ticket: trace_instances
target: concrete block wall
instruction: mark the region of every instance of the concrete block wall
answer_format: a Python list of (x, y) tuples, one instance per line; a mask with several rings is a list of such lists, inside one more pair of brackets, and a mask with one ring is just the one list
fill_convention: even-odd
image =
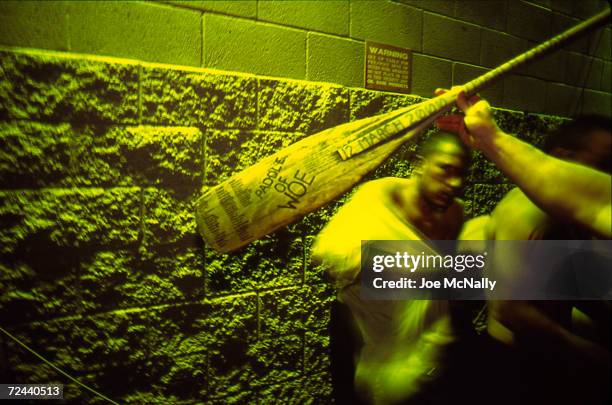
[[(485, 28), (510, 44), (532, 40), (501, 31), (508, 20), (489, 8), (458, 7), (460, 2), (431, 0), (369, 3), (332, 1), (321, 10), (315, 1), (283, 4), (260, 1), (214, 1), (147, 3), (0, 2), (0, 270), (0, 325), (62, 368), (119, 403), (329, 403), (331, 398), (327, 323), (333, 291), (307, 257), (312, 240), (346, 196), (234, 254), (218, 254), (203, 244), (195, 229), (192, 204), (201, 191), (284, 146), (324, 128), (418, 102), (442, 81), (477, 73), (505, 55), (493, 45), (486, 53), (487, 64), (472, 62), (476, 51), (467, 51), (456, 60), (425, 52), (425, 47), (440, 47), (434, 40), (420, 41), (427, 21), (452, 20), (456, 31), (466, 24), (480, 32), (480, 59)], [(527, 113), (549, 104), (572, 113), (563, 100), (596, 109), (609, 102), (609, 93), (545, 79), (527, 72), (509, 79), (529, 90), (530, 99), (512, 85), (511, 97), (525, 107), (495, 111), (501, 127), (537, 145), (542, 143), (543, 134), (564, 120), (555, 116)], [(415, 52), (415, 97), (360, 89), (364, 39), (382, 40), (399, 45), (410, 43)], [(103, 402), (65, 379), (2, 334), (0, 338), (0, 379), (6, 382), (64, 382), (68, 401)], [(489, 163), (477, 155), (464, 196), (469, 216), (487, 213), (512, 185)], [(587, 41), (583, 48), (563, 51), (573, 75), (580, 75), (581, 57), (600, 65), (585, 76), (590, 84), (604, 83), (611, 62)], [(406, 145), (369, 177), (409, 175), (414, 145)], [(580, 6), (552, 1), (524, 3), (572, 19), (590, 14)], [(488, 91), (503, 101), (509, 89), (505, 82)], [(368, 26), (367, 13), (388, 28)], [(405, 28), (402, 19), (416, 17), (419, 22)], [(307, 9), (313, 18), (295, 18)], [(206, 60), (218, 60), (219, 66), (206, 65)]]
[[(192, 205), (202, 188), (216, 183), (274, 151), (323, 128), (419, 102), (421, 98), (339, 86), (125, 60), (31, 50), (6, 49), (0, 52), (0, 215), (0, 325), (62, 369), (120, 403), (146, 404), (247, 403), (329, 403), (331, 399), (327, 324), (334, 291), (308, 257), (312, 240), (346, 196), (233, 254), (220, 254), (205, 246), (196, 231)], [(68, 381), (3, 334), (0, 341), (0, 379), (11, 382), (64, 383), (67, 401), (102, 403), (99, 398)], [(478, 155), (470, 174), (465, 199), (469, 215), (486, 214), (511, 186), (491, 164)], [(543, 134), (563, 119), (498, 109), (496, 118), (505, 130), (519, 133), (532, 143), (541, 144)], [(405, 146), (369, 177), (409, 175), (414, 144)]]
[[(5, 49), (0, 52), (0, 220), (1, 226), (0, 325), (65, 371), (120, 403), (267, 403), (278, 397), (297, 402), (329, 402), (330, 386), (327, 366), (326, 304), (334, 295), (313, 269), (305, 276), (305, 224), (297, 224), (234, 255), (220, 255), (205, 247), (196, 232), (193, 205), (203, 186), (213, 184), (240, 168), (309, 132), (349, 119), (348, 88), (287, 82), (251, 76), (147, 64), (133, 60), (103, 59), (72, 54)], [(64, 382), (68, 402), (103, 403), (99, 398), (69, 382), (3, 334), (0, 373), (3, 382)], [(278, 100), (289, 97), (286, 105)]]
[[(605, 0), (552, 0), (548, 1), (498, 0), (483, 1), (461, 0), (375, 0), (283, 1), (247, 0), (242, 1), (79, 2), (50, 1), (46, 2), (5, 1), (0, 4), (0, 43), (4, 45), (37, 48), (131, 58), (148, 61), (202, 67), (305, 80), (329, 82), (354, 87), (364, 87), (364, 41), (370, 40), (413, 49), (412, 93), (429, 98), (434, 89), (462, 83), (609, 6)], [(573, 43), (482, 93), (496, 106), (516, 110), (566, 116), (592, 112), (611, 114), (611, 30), (609, 26)]]

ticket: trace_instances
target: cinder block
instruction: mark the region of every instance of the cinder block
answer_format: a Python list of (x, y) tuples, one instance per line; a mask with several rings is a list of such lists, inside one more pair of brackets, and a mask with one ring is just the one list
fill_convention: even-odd
[[(124, 403), (150, 403), (156, 400), (165, 403), (173, 403), (179, 398), (205, 398), (208, 391), (207, 361), (208, 357), (207, 352), (170, 356), (172, 349), (176, 344), (182, 344), (177, 340), (182, 339), (190, 340), (190, 334), (181, 333), (169, 342), (166, 353), (152, 355), (157, 361), (151, 363), (149, 371), (151, 373), (148, 379), (153, 384), (160, 387), (159, 391), (154, 394), (149, 391), (138, 391), (123, 400)], [(197, 345), (197, 341), (192, 344)]]
[(293, 288), (264, 292), (259, 295), (260, 302), (259, 311), (260, 338), (267, 339), (292, 334), (296, 334), (304, 330), (305, 307), (306, 301), (299, 287)]
[[(459, 63), (454, 63), (453, 68), (453, 85), (462, 85), (482, 75), (489, 70), (482, 68), (476, 66)], [(480, 95), (488, 100), (493, 106), (503, 103), (504, 89), (503, 91), (504, 85), (503, 81), (500, 81), (480, 92)]]
[[(155, 282), (158, 276), (161, 282), (154, 284), (162, 288), (167, 285), (171, 285), (172, 294), (178, 297), (178, 301), (184, 302), (188, 301), (199, 302), (204, 298), (205, 292), (205, 271), (204, 256), (202, 251), (201, 240), (196, 240), (196, 243), (190, 246), (173, 245), (169, 247), (157, 247), (148, 255), (141, 255), (141, 257), (147, 259), (141, 264), (142, 274), (146, 275), (144, 280), (150, 279)], [(146, 271), (152, 269), (153, 275)], [(143, 286), (143, 290), (147, 287)]]
[(197, 235), (195, 220), (193, 217), (193, 200), (184, 201), (178, 198), (166, 189), (146, 188), (143, 192), (144, 215), (143, 220), (144, 233), (141, 245), (147, 250), (154, 245), (159, 245), (173, 243), (189, 244)]
[(200, 13), (194, 10), (165, 7), (150, 3), (114, 2), (68, 2), (71, 51), (78, 52), (132, 58), (147, 61), (194, 66), (201, 66), (201, 21)]
[[(467, 179), (467, 183), (471, 185), (478, 183), (485, 183), (500, 184), (508, 181), (506, 177), (499, 171), (496, 166), (479, 152), (475, 152), (472, 156), (473, 156), (472, 162)], [(472, 202), (473, 190), (473, 186), (464, 191), (464, 198), (466, 202)]]
[(547, 115), (537, 114), (526, 114), (521, 112), (506, 110), (494, 109), (494, 118), (502, 130), (512, 134), (525, 141), (537, 147), (542, 147), (544, 142), (544, 136), (552, 129), (557, 127), (564, 119)]
[[(173, 358), (152, 355), (152, 335), (163, 325), (156, 324), (148, 319), (130, 319), (119, 322), (109, 319), (97, 320), (77, 329), (82, 334), (86, 334), (87, 338), (72, 347), (79, 351), (79, 360), (88, 365), (93, 365), (89, 372), (92, 379), (99, 382), (99, 389), (109, 396), (122, 403), (150, 403), (156, 399), (163, 402), (175, 402), (178, 398), (168, 392), (172, 389), (161, 389), (155, 394), (140, 388), (149, 384), (165, 384), (155, 379), (168, 376), (182, 368), (184, 381), (172, 384), (166, 379), (166, 384), (174, 386), (184, 384), (186, 388), (185, 395), (199, 396), (197, 389), (207, 382), (198, 369), (205, 365), (205, 359), (198, 361), (194, 359), (194, 355), (177, 355)], [(107, 378), (116, 372), (116, 364), (123, 364), (135, 373), (119, 379)], [(189, 338), (174, 330), (174, 339), (167, 339), (166, 342), (171, 341), (175, 346), (180, 340)], [(193, 369), (187, 374), (183, 367), (188, 367), (191, 360)], [(168, 323), (167, 319), (159, 320), (164, 326)], [(121, 332), (129, 334), (129, 339), (121, 336)], [(120, 318), (120, 311), (110, 313)], [(128, 316), (134, 317), (134, 311), (128, 311)], [(154, 364), (150, 362), (150, 358), (156, 358)], [(141, 341), (135, 343), (132, 336)], [(95, 347), (89, 349), (88, 343)], [(106, 353), (108, 357), (106, 362), (104, 357)]]
[(610, 117), (612, 116), (612, 94), (606, 92), (602, 92), (590, 90), (585, 90), (583, 103), (582, 114), (599, 114), (604, 115)]
[(293, 29), (269, 25), (262, 23), (214, 15), (204, 15), (204, 66), (213, 68), (275, 76), (303, 79), (306, 73), (306, 33)]
[(296, 27), (314, 31), (318, 31), (345, 36), (349, 35), (349, 1), (338, 1), (334, 0), (326, 1), (269, 1), (265, 0), (258, 3), (258, 19), (284, 25)]
[[(253, 365), (248, 363), (236, 365), (236, 367), (228, 371), (225, 367), (224, 363), (220, 361), (213, 354), (212, 358), (217, 362), (221, 364), (220, 366), (228, 375), (221, 379), (216, 379), (220, 382), (210, 382), (208, 388), (208, 396), (206, 402), (212, 405), (247, 403), (256, 403), (259, 397), (259, 393), (255, 389), (251, 389), (253, 384), (252, 382), (255, 377), (252, 372)], [(211, 379), (215, 381), (214, 374)], [(241, 349), (239, 355), (243, 352)]]
[(74, 135), (70, 126), (66, 124), (58, 125), (49, 125), (28, 121), (17, 121), (13, 122), (0, 122), (0, 143), (2, 147), (0, 151), (0, 189), (19, 189), (34, 188), (46, 186), (51, 187), (66, 184), (66, 180), (71, 176), (70, 158), (71, 156), (70, 149)]
[[(98, 251), (84, 255), (80, 258), (79, 273), (80, 294), (83, 301), (83, 306), (88, 312), (93, 310), (98, 311), (113, 308), (125, 308), (135, 304), (130, 297), (135, 292), (134, 287), (141, 288), (138, 284), (140, 281), (137, 256), (134, 251), (126, 250), (116, 251)], [(147, 294), (139, 294), (141, 299)], [(145, 303), (136, 303), (137, 306)]]
[(585, 84), (589, 69), (589, 63), (593, 59), (578, 53), (568, 52), (567, 57), (567, 69), (564, 82), (573, 86), (583, 87)]
[(537, 42), (543, 41), (549, 38), (551, 33), (552, 16), (550, 11), (535, 5), (521, 1), (508, 1), (508, 15), (507, 17), (508, 33)]
[[(142, 384), (146, 384), (150, 377), (151, 364), (149, 360), (151, 352), (150, 336), (160, 325), (150, 321), (150, 313), (146, 310), (133, 309), (129, 311), (115, 311), (83, 317), (69, 327), (64, 324), (49, 331), (61, 335), (65, 335), (65, 343), (57, 346), (50, 342), (51, 347), (60, 347), (58, 357), (68, 357), (82, 368), (90, 371), (92, 380), (100, 382), (99, 389), (114, 398), (137, 394), (139, 390), (135, 388)], [(115, 364), (121, 364), (133, 371), (122, 378), (110, 379), (104, 379), (115, 371)], [(66, 329), (63, 333), (61, 326)]]
[(609, 8), (610, 6), (609, 2), (605, 0), (582, 0), (580, 1), (573, 1), (573, 7), (572, 14), (577, 17), (582, 19), (586, 19), (591, 17), (597, 13), (603, 10), (607, 7)]
[[(11, 339), (3, 337), (2, 343), (5, 344), (3, 365), (6, 372), (10, 373), (11, 377), (20, 380), (37, 381), (41, 378), (52, 382), (53, 378), (44, 378), (50, 376), (56, 371), (51, 367), (41, 363), (37, 357), (33, 359), (29, 352), (21, 350), (19, 345)], [(31, 342), (33, 338), (27, 335), (35, 336), (31, 331), (23, 327), (15, 327), (7, 324), (6, 330), (22, 342)], [(65, 322), (64, 325), (72, 325), (72, 322)], [(36, 363), (36, 367), (31, 363)]]
[(108, 63), (90, 59), (65, 58), (55, 55), (34, 52), (28, 53), (0, 51), (0, 67), (4, 75), (2, 82), (3, 90), (0, 94), (0, 119), (19, 119), (51, 122), (92, 123), (112, 123), (133, 124), (138, 120), (139, 66), (119, 60), (115, 63)]
[(587, 57), (581, 54), (573, 53), (568, 53), (566, 83), (579, 87), (586, 87), (597, 90), (602, 90), (602, 77), (604, 66), (604, 62), (599, 59)]
[(476, 64), (480, 62), (480, 53), (481, 31), (480, 27), (433, 14), (424, 12), (423, 35), (423, 52), (432, 55), (450, 59), (457, 61), (461, 61)]
[(0, 45), (48, 49), (63, 51), (69, 50), (68, 31), (68, 22), (65, 2), (58, 1), (35, 2), (31, 1), (1, 1), (0, 6)]
[(364, 43), (348, 39), (343, 39), (326, 35), (313, 33), (308, 33), (307, 72), (307, 79), (313, 81), (331, 82), (354, 87), (364, 87)]
[(205, 245), (206, 278), (207, 294), (214, 295), (233, 293), (291, 286), (297, 286), (303, 279), (303, 230), (299, 223), (281, 229), (239, 250), (237, 254), (223, 254), (216, 252), (209, 247)]
[(332, 85), (320, 84), (308, 84), (303, 82), (287, 81), (280, 81), (261, 79), (259, 83), (258, 112), (258, 121), (259, 129), (265, 130), (295, 132), (310, 134), (347, 122), (349, 117), (348, 105), (349, 99), (348, 89)]
[(305, 312), (304, 325), (307, 331), (323, 333), (327, 331), (330, 319), (331, 307), (331, 303), (335, 300), (336, 294), (336, 289), (333, 284), (328, 282), (319, 284), (305, 285), (301, 291), (302, 297), (305, 297)]
[(558, 11), (564, 13), (568, 15), (571, 15), (573, 11), (575, 0), (555, 0), (551, 1), (551, 8), (556, 11)]
[(142, 71), (142, 123), (156, 125), (171, 125), (188, 126), (199, 125), (211, 128), (254, 128), (256, 119), (256, 102), (257, 82), (254, 77), (242, 75), (227, 75), (196, 71), (178, 70), (149, 67), (145, 66)]
[[(264, 387), (283, 380), (294, 379), (302, 375), (304, 346), (303, 345), (303, 334), (297, 335), (290, 335), (267, 340), (261, 340), (252, 346), (251, 354), (255, 360), (254, 367), (257, 377), (253, 382), (253, 386), (258, 387)], [(269, 397), (267, 403), (274, 402)]]
[(492, 28), (498, 30), (505, 30), (506, 24), (506, 2), (503, 0), (483, 1), (475, 2), (471, 0), (457, 0), (455, 4), (455, 17), (459, 19)]
[(433, 97), (435, 88), (450, 88), (452, 81), (452, 62), (447, 60), (419, 54), (413, 54), (412, 63), (412, 76), (411, 93), (420, 95), (426, 97)]
[(570, 120), (567, 118), (549, 115), (531, 114), (527, 114), (520, 128), (519, 138), (520, 138), (539, 148), (543, 148), (546, 140), (553, 130), (557, 129), (562, 124)]
[(608, 28), (604, 28), (606, 29), (601, 29), (594, 33), (590, 34), (589, 39), (589, 54), (603, 59), (609, 61), (611, 60), (612, 48), (612, 31)]
[(97, 251), (80, 255), (79, 274), (80, 294), (84, 309), (88, 312), (97, 312), (120, 308), (126, 308), (164, 304), (178, 301), (201, 300), (204, 296), (204, 273), (201, 253), (196, 249), (182, 249), (174, 247), (167, 249), (156, 249), (149, 252), (149, 257), (145, 258), (134, 250)]
[(258, 392), (258, 397), (264, 403), (272, 403), (277, 402), (280, 397), (288, 403), (302, 404), (312, 402), (314, 397), (317, 403), (321, 403), (330, 404), (335, 402), (332, 387), (331, 376), (329, 370), (324, 371), (326, 372), (315, 374), (309, 374), (306, 376), (298, 379), (286, 381), (282, 383), (263, 387)]
[[(552, 15), (552, 35), (556, 35), (578, 24), (580, 20), (573, 18), (567, 16), (559, 13), (554, 12)], [(575, 39), (566, 45), (565, 44), (564, 49), (584, 53), (588, 53), (589, 45), (589, 38), (594, 34), (590, 33), (592, 34)]]
[(552, 7), (552, 3), (556, 1), (557, 0), (527, 0), (529, 1), (536, 4), (549, 9)]
[(474, 185), (469, 181), (466, 185), (460, 198), (463, 200), (463, 206), (465, 218), (466, 221), (473, 217), (472, 210), (474, 189)]
[(257, 341), (257, 296), (254, 292), (253, 294), (244, 294), (240, 296), (231, 296), (216, 298), (206, 302), (206, 309), (201, 312), (205, 315), (202, 322), (208, 332), (205, 337), (208, 348), (215, 350), (219, 350), (229, 343), (232, 338), (247, 343), (251, 343)]
[(178, 5), (199, 10), (207, 11), (250, 18), (257, 18), (257, 0), (205, 0), (201, 1), (187, 0), (182, 1), (167, 1), (167, 3)]
[(545, 113), (555, 115), (566, 117), (571, 117), (579, 113), (581, 109), (581, 102), (580, 97), (581, 89), (574, 87), (556, 83), (547, 83), (547, 107)]
[(489, 214), (491, 213), (497, 204), (514, 186), (509, 184), (476, 184), (474, 188), (472, 212), (473, 217)]
[(558, 50), (551, 54), (547, 54), (542, 58), (528, 65), (527, 70), (528, 74), (546, 80), (560, 82), (564, 82), (566, 77), (567, 59), (567, 51), (563, 50)]
[[(196, 303), (181, 303), (150, 308), (146, 308), (146, 313), (142, 314), (137, 325), (144, 329), (146, 337), (147, 353), (149, 358), (157, 358), (160, 364), (155, 365), (151, 364), (151, 374), (147, 375), (150, 382), (157, 382), (157, 378), (172, 378), (173, 373), (170, 369), (175, 367), (184, 369), (197, 364), (205, 368), (191, 370), (189, 377), (185, 376), (186, 382), (190, 382), (200, 388), (194, 392), (192, 387), (185, 387), (188, 393), (197, 394), (199, 390), (205, 390), (206, 376), (205, 356), (207, 351), (206, 344), (215, 332), (209, 329), (205, 322), (209, 316), (218, 316), (214, 311), (212, 303), (204, 301)], [(201, 360), (191, 356), (200, 355)], [(236, 313), (238, 318), (243, 314)], [(166, 395), (173, 392), (165, 391)], [(176, 387), (177, 391), (182, 388)]]
[(230, 395), (229, 399), (211, 403), (224, 403), (237, 400), (233, 403), (251, 403), (255, 398), (252, 382), (256, 377), (254, 368), (255, 360), (251, 354), (257, 337), (256, 294), (246, 294), (241, 296), (235, 296), (213, 301), (210, 310), (206, 311), (203, 324), (209, 333), (202, 334), (209, 353), (209, 375), (208, 394), (213, 398), (217, 397), (226, 398)]
[(608, 92), (612, 92), (612, 62), (604, 62), (602, 72), (602, 90)]
[[(519, 55), (529, 49), (529, 43), (527, 40), (503, 33), (487, 29), (483, 29), (482, 33), (481, 56), (480, 64), (489, 67), (496, 67)], [(519, 72), (527, 71), (524, 67), (519, 70)]]
[(373, 41), (419, 51), (421, 50), (422, 18), (422, 11), (402, 4), (380, 1), (355, 1), (350, 3), (350, 34), (352, 38)]
[(385, 113), (423, 101), (423, 99), (415, 96), (376, 91), (372, 90), (356, 89), (351, 89), (350, 98), (350, 121)]
[(330, 369), (330, 357), (329, 353), (330, 349), (329, 345), (330, 341), (330, 335), (316, 332), (306, 332), (305, 337), (305, 348), (304, 362), (305, 372), (309, 375), (324, 372)]
[(154, 127), (140, 126), (136, 127), (113, 128), (111, 138), (117, 139), (122, 146), (121, 151), (126, 160), (126, 171), (136, 180), (137, 184), (159, 186), (169, 190), (179, 190), (183, 187), (196, 192), (201, 184), (203, 171), (203, 136), (199, 128), (187, 127)]
[(398, 0), (398, 2), (415, 7), (436, 12), (442, 14), (449, 16), (454, 16), (454, 5), (452, 0)]
[(0, 236), (3, 242), (1, 249), (2, 253), (10, 253), (27, 246), (44, 236), (44, 246), (57, 247), (105, 246), (126, 245), (134, 244), (138, 238), (140, 230), (140, 188), (116, 188), (110, 189), (88, 188), (86, 189), (46, 189), (42, 191), (0, 192), (0, 217), (11, 218), (10, 225), (2, 229)]
[(4, 327), (31, 322), (38, 320), (73, 315), (81, 313), (83, 308), (79, 294), (78, 269), (78, 259), (76, 251), (71, 249), (45, 248), (39, 245), (29, 244), (22, 246), (22, 251), (13, 256), (3, 255), (0, 280), (0, 315)]
[(544, 112), (546, 109), (546, 82), (539, 79), (522, 76), (513, 75), (506, 78), (504, 82), (504, 94), (502, 106), (506, 108), (528, 112)]
[(72, 183), (81, 186), (160, 186), (177, 194), (185, 193), (192, 194), (198, 190), (201, 184), (203, 173), (203, 136), (199, 129), (191, 127), (161, 127), (140, 126), (132, 127), (84, 128), (75, 138), (73, 147), (75, 172)]
[(333, 403), (333, 387), (331, 375), (330, 371), (326, 370), (325, 372), (305, 377), (303, 381), (303, 392), (311, 392), (316, 394), (316, 398), (320, 399), (321, 403)]
[[(83, 330), (79, 329), (80, 319), (78, 315), (58, 320), (40, 320), (28, 324), (22, 321), (22, 325), (6, 329), (22, 343), (34, 348), (45, 357), (54, 359), (54, 365), (78, 373), (82, 372), (85, 363), (79, 361), (79, 353), (70, 353), (73, 349), (81, 347), (84, 340), (88, 340), (83, 335)], [(31, 381), (56, 381), (57, 371), (43, 363), (11, 339), (6, 339), (5, 357), (6, 364), (3, 360), (3, 365), (11, 377)], [(98, 335), (94, 330), (90, 342), (97, 341)], [(84, 353), (91, 353), (94, 349), (90, 347)], [(75, 336), (77, 331), (81, 334), (80, 339)], [(64, 395), (73, 390), (66, 389)]]
[(503, 109), (498, 109), (493, 106), (493, 117), (496, 122), (501, 129), (508, 133), (517, 134), (515, 135), (520, 136), (519, 133), (520, 127), (525, 118), (525, 114), (520, 111), (515, 111)]

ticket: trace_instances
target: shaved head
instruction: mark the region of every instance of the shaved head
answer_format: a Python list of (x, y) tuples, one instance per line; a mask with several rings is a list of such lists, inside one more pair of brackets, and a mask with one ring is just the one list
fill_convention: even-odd
[(461, 140), (457, 135), (445, 132), (441, 132), (430, 137), (421, 147), (418, 153), (422, 158), (426, 159), (435, 153), (441, 153), (455, 155), (459, 155), (463, 158), (470, 160), (471, 158), (471, 151)]

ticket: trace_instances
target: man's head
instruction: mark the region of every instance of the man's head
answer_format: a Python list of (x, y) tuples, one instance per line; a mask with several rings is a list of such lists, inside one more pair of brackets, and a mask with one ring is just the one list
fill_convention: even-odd
[(417, 171), (418, 177), (418, 186), (419, 194), (427, 204), (434, 208), (442, 210), (446, 209), (452, 204), (454, 200), (463, 190), (465, 176), (471, 160), (471, 152), (456, 135), (448, 133), (440, 133), (433, 136), (422, 145), (419, 154), (422, 160)]
[(610, 173), (612, 168), (612, 119), (599, 115), (584, 115), (560, 126), (550, 134), (545, 143), (544, 150), (550, 154), (562, 159), (579, 163)]

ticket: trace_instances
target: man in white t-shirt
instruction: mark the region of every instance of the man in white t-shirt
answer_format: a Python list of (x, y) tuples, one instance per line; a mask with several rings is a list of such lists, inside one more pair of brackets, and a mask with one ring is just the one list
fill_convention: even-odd
[(356, 354), (355, 388), (361, 401), (374, 404), (387, 404), (402, 403), (418, 397), (436, 378), (444, 361), (447, 347), (456, 341), (456, 332), (451, 322), (448, 301), (421, 300), (399, 301), (365, 300), (360, 293), (360, 252), (362, 240), (423, 240), (423, 249), (433, 249), (428, 240), (455, 240), (463, 223), (463, 207), (458, 198), (463, 189), (464, 181), (470, 161), (470, 151), (454, 134), (442, 133), (430, 138), (420, 150), (421, 161), (411, 178), (384, 178), (368, 182), (360, 186), (351, 198), (330, 221), (318, 236), (312, 250), (314, 261), (321, 263), (338, 288), (338, 300), (348, 306), (357, 326), (357, 333), (363, 343), (361, 350)]

